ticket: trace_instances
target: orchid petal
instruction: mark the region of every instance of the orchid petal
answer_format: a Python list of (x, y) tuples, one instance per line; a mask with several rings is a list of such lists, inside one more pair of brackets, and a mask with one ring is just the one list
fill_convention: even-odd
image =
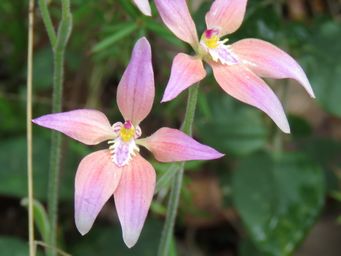
[(149, 3), (149, 1), (147, 0), (133, 0), (136, 5), (144, 15), (149, 16), (151, 16), (151, 9)]
[(282, 50), (268, 42), (262, 40), (256, 39), (245, 39), (237, 42), (232, 45), (232, 49), (247, 66), (254, 72), (258, 75), (265, 77), (275, 78), (279, 79), (286, 78), (291, 78), (296, 80), (303, 85), (303, 86), (310, 95), (310, 96), (314, 98), (314, 93), (305, 73), (302, 68), (292, 57)]
[(114, 193), (114, 197), (118, 216), (121, 224), (124, 242), (130, 248), (135, 245), (139, 237), (148, 212), (153, 196), (155, 187), (156, 177), (155, 171), (151, 164), (139, 155), (136, 155), (132, 160), (129, 165), (123, 167), (122, 176), (118, 187)]
[(86, 234), (91, 228), (98, 214), (106, 202), (113, 194), (119, 182), (123, 168), (119, 168), (110, 160), (110, 154), (108, 150), (102, 150), (93, 153), (85, 157), (79, 164), (75, 180), (75, 220), (77, 228), (82, 235)]
[(228, 66), (211, 63), (214, 75), (218, 83), (222, 88), (222, 89), (233, 97), (243, 102), (256, 107), (265, 112), (278, 126), (281, 129), (286, 133), (290, 133), (290, 130), (288, 122), (282, 106), (278, 98), (268, 86), (265, 82), (245, 67), (241, 65), (234, 65)]
[(208, 160), (220, 158), (220, 157), (225, 156), (214, 149), (208, 146), (202, 144), (196, 141), (192, 138), (181, 131), (176, 129), (166, 128), (161, 128), (149, 137), (141, 140), (141, 145), (145, 146), (149, 150), (153, 153), (156, 159), (161, 162), (173, 162), (177, 161), (200, 160)]
[(220, 35), (221, 36), (235, 32), (241, 25), (245, 15), (247, 0), (215, 0), (212, 5), (209, 11), (206, 15), (206, 22), (208, 30), (214, 28), (219, 29)]
[(171, 31), (180, 39), (188, 43), (194, 47), (198, 42), (198, 38), (196, 28), (193, 20), (191, 16), (187, 5), (186, 0), (155, 0), (155, 3), (162, 20)]
[(117, 104), (125, 120), (129, 120), (135, 125), (139, 124), (149, 113), (152, 107), (155, 93), (154, 78), (151, 55), (151, 48), (147, 39), (143, 37), (137, 41), (133, 50), (130, 62), (124, 73), (117, 90)]
[(68, 136), (85, 144), (90, 145), (94, 145), (99, 143), (114, 138), (115, 134), (106, 116), (101, 112), (96, 110), (84, 109), (80, 109), (71, 111), (59, 113), (45, 115), (32, 120), (32, 122), (40, 126), (56, 130), (63, 133)]
[(206, 72), (203, 66), (202, 60), (198, 58), (194, 57), (181, 53), (176, 55), (173, 61), (170, 78), (163, 97), (162, 102), (170, 101), (180, 94), (183, 91), (192, 85), (203, 79), (206, 75)]

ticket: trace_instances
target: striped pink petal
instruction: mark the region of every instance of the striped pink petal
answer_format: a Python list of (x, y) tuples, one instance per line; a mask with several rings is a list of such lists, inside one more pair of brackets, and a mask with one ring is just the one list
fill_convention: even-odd
[(280, 79), (285, 78), (289, 78), (294, 79), (301, 83), (306, 90), (311, 96), (315, 98), (314, 93), (305, 73), (299, 64), (290, 56), (285, 52), (272, 44), (262, 40), (256, 39), (245, 39), (237, 42), (232, 45), (232, 49), (247, 66), (254, 72), (258, 75), (265, 77), (275, 78)]
[(207, 29), (211, 29), (215, 28), (220, 30), (220, 36), (233, 33), (239, 28), (243, 21), (246, 9), (247, 0), (215, 0), (212, 5), (209, 11), (206, 15), (206, 19)]
[(132, 160), (129, 165), (123, 167), (122, 176), (119, 185), (114, 193), (115, 204), (119, 219), (121, 224), (124, 242), (130, 248), (135, 245), (139, 237), (145, 221), (153, 196), (155, 187), (156, 177), (155, 171), (151, 164), (139, 155), (136, 155)]
[(170, 78), (163, 97), (162, 102), (170, 101), (180, 94), (183, 91), (192, 85), (203, 79), (206, 75), (206, 72), (203, 66), (202, 60), (198, 58), (187, 55), (183, 53), (178, 53), (173, 61)]
[(155, 3), (162, 20), (171, 31), (180, 39), (190, 44), (194, 47), (198, 44), (198, 38), (196, 28), (193, 20), (191, 16), (187, 5), (186, 0), (155, 0)]
[(211, 63), (214, 75), (218, 83), (222, 88), (222, 89), (233, 97), (245, 103), (249, 104), (258, 108), (265, 112), (278, 126), (283, 132), (288, 133), (291, 131), (285, 114), (282, 105), (277, 97), (264, 81), (247, 68), (241, 65), (233, 65), (229, 66), (225, 65), (220, 65), (215, 63)]
[(196, 141), (192, 138), (181, 131), (176, 129), (166, 128), (161, 128), (149, 137), (141, 140), (141, 145), (143, 145), (149, 150), (153, 153), (156, 159), (161, 162), (173, 162), (177, 161), (200, 160), (208, 160), (220, 158), (220, 157), (225, 156), (214, 149), (208, 146), (202, 144)]
[(111, 160), (109, 150), (102, 150), (93, 153), (85, 157), (80, 163), (76, 174), (75, 183), (75, 220), (77, 228), (82, 235), (86, 234), (91, 228), (98, 214), (106, 202), (113, 194), (119, 182), (123, 168), (118, 168)]
[(61, 132), (68, 136), (85, 144), (90, 145), (94, 145), (114, 137), (114, 132), (106, 116), (101, 112), (96, 110), (82, 109), (65, 112), (45, 115), (32, 120), (32, 122), (40, 126), (56, 130)]
[(151, 9), (149, 4), (149, 0), (133, 0), (136, 5), (144, 15), (151, 16)]
[(152, 107), (155, 91), (154, 78), (151, 55), (151, 48), (147, 39), (143, 37), (137, 41), (133, 50), (131, 59), (129, 64), (123, 75), (123, 76), (118, 86), (117, 93), (117, 104), (125, 120), (130, 120), (135, 125), (139, 124), (149, 113)]

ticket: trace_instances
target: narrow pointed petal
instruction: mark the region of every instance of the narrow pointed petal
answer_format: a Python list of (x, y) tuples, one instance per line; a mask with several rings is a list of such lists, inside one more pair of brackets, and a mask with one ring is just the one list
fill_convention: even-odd
[(152, 107), (155, 93), (154, 76), (152, 64), (151, 48), (147, 39), (143, 37), (137, 41), (133, 50), (130, 62), (124, 73), (117, 90), (117, 104), (125, 120), (130, 120), (135, 125), (139, 124), (149, 113)]
[(314, 93), (305, 73), (302, 68), (292, 57), (282, 50), (268, 42), (262, 40), (256, 39), (245, 39), (237, 42), (232, 45), (232, 51), (237, 54), (242, 61), (254, 72), (258, 75), (265, 77), (280, 79), (285, 78), (289, 78), (294, 79), (303, 85), (303, 86), (310, 95), (310, 96), (314, 98)]
[(114, 193), (114, 197), (118, 216), (121, 224), (124, 242), (130, 248), (135, 245), (139, 237), (145, 221), (153, 196), (155, 188), (156, 176), (155, 171), (151, 164), (138, 154), (134, 157), (129, 165), (124, 167), (123, 168), (121, 180), (118, 187)]
[(247, 0), (215, 0), (212, 5), (209, 11), (206, 15), (206, 19), (207, 29), (211, 29), (215, 28), (220, 30), (220, 36), (223, 36), (227, 34), (230, 34), (236, 31), (241, 25), (245, 15)]
[(122, 169), (117, 167), (111, 160), (109, 150), (102, 150), (93, 153), (87, 156), (80, 162), (75, 179), (75, 220), (77, 228), (82, 235), (86, 234), (91, 228), (98, 214), (106, 202), (113, 194), (120, 180)]
[(278, 98), (264, 81), (245, 67), (241, 65), (234, 65), (230, 66), (218, 65), (214, 63), (211, 63), (214, 75), (218, 83), (226, 93), (243, 102), (256, 107), (263, 111), (273, 120), (282, 131), (286, 133), (290, 133), (290, 128), (283, 108)]
[(166, 128), (161, 128), (149, 137), (143, 139), (141, 145), (143, 145), (149, 150), (153, 153), (156, 159), (161, 162), (173, 162), (177, 161), (200, 160), (208, 160), (220, 158), (220, 157), (225, 156), (209, 146), (203, 145), (181, 131), (176, 129)]
[(181, 53), (176, 55), (173, 61), (171, 72), (170, 79), (167, 85), (162, 101), (163, 102), (169, 101), (173, 99), (177, 96), (183, 91), (192, 85), (200, 81), (206, 76), (206, 72), (203, 66), (203, 63), (201, 59), (194, 57)]
[(196, 46), (198, 42), (198, 38), (196, 28), (193, 20), (191, 16), (187, 5), (186, 0), (155, 0), (155, 3), (161, 18), (168, 28), (180, 39), (188, 43), (193, 46)]
[(149, 4), (149, 0), (133, 0), (136, 5), (144, 15), (149, 16), (151, 16), (151, 9)]
[(113, 130), (106, 116), (102, 112), (95, 110), (83, 109), (65, 112), (45, 115), (32, 120), (32, 122), (43, 127), (49, 128), (63, 133), (68, 136), (85, 144), (90, 145), (94, 145), (107, 140), (112, 139), (115, 135)]

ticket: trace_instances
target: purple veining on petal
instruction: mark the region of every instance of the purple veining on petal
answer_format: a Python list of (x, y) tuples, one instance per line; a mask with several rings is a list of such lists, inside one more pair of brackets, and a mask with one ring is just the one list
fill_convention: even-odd
[(230, 65), (234, 64), (238, 64), (239, 62), (237, 58), (233, 54), (229, 48), (228, 50), (228, 47), (224, 45), (222, 45), (217, 48), (217, 52), (221, 61), (224, 60), (225, 63)]

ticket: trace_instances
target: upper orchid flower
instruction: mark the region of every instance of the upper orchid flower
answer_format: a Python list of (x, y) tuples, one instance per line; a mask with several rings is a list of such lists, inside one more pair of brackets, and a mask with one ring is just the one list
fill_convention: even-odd
[(143, 14), (147, 16), (151, 16), (151, 10), (150, 5), (148, 0), (133, 0), (133, 1)]
[(161, 128), (149, 137), (143, 139), (139, 139), (142, 133), (139, 124), (150, 112), (154, 98), (154, 78), (151, 60), (151, 49), (147, 40), (143, 37), (135, 45), (130, 62), (118, 86), (117, 93), (117, 104), (124, 118), (124, 123), (118, 122), (111, 126), (106, 116), (99, 111), (83, 109), (60, 113), (46, 115), (32, 120), (38, 125), (59, 131), (87, 145), (94, 145), (108, 140), (109, 145), (108, 149), (95, 152), (85, 157), (79, 164), (75, 180), (75, 222), (80, 233), (84, 235), (90, 230), (99, 212), (109, 198), (114, 195), (117, 212), (122, 228), (124, 241), (128, 247), (132, 247), (136, 242), (139, 236), (149, 209), (155, 188), (155, 171), (151, 164), (140, 155), (138, 145), (142, 145), (152, 152), (157, 160), (165, 162), (215, 159), (224, 156), (215, 150), (199, 143), (179, 130), (167, 128)]
[(293, 78), (303, 85), (311, 97), (315, 97), (312, 88), (303, 70), (297, 62), (285, 52), (270, 43), (257, 39), (244, 39), (230, 45), (226, 44), (229, 39), (220, 39), (226, 35), (232, 33), (240, 27), (245, 14), (247, 0), (215, 0), (205, 18), (207, 27), (199, 41), (195, 25), (191, 17), (185, 0), (155, 0), (156, 6), (163, 21), (178, 38), (190, 44), (198, 55), (193, 57), (180, 52), (173, 60), (170, 78), (162, 100), (163, 102), (171, 100), (191, 85), (203, 79), (206, 75), (202, 60), (206, 61), (212, 68), (216, 80), (224, 91), (237, 99), (260, 109), (270, 116), (274, 121), (284, 132), (289, 133), (290, 128), (282, 106), (278, 98), (268, 86), (260, 77), (267, 77), (279, 79), (286, 78)]

